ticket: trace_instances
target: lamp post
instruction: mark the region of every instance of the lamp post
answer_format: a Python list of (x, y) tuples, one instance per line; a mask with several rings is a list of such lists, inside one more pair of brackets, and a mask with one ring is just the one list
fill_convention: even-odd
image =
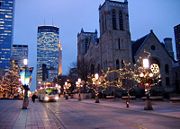
[(29, 105), (28, 92), (29, 88), (28, 83), (30, 82), (26, 82), (27, 67), (28, 61), (27, 59), (26, 59), (23, 60), (24, 65), (23, 72), (24, 70), (23, 74), (24, 73), (21, 77), (21, 81), (23, 85), (24, 91), (24, 96), (22, 109), (27, 109), (28, 105)]
[(78, 78), (78, 82), (77, 80), (76, 85), (78, 88), (78, 100), (81, 101), (81, 78)]
[(144, 110), (153, 110), (152, 104), (150, 98), (150, 93), (151, 85), (151, 81), (150, 80), (152, 79), (153, 75), (152, 71), (151, 73), (149, 66), (150, 68), (149, 61), (148, 59), (143, 59), (143, 63), (144, 73), (142, 73), (141, 72), (140, 77), (143, 77), (145, 79), (144, 84), (145, 89), (146, 99)]
[(65, 99), (68, 99), (68, 92), (67, 94), (69, 87), (70, 89), (71, 85), (70, 82), (69, 84), (67, 80), (64, 85), (64, 91)]
[(93, 80), (92, 78), (93, 83), (95, 86), (95, 103), (100, 103), (99, 98), (99, 93), (98, 88), (100, 83), (99, 79), (99, 75), (96, 73), (94, 76)]

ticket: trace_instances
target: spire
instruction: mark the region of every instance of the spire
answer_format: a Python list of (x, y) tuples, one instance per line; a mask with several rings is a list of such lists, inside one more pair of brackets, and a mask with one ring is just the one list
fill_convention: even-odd
[(151, 28), (150, 33), (153, 33), (153, 30)]
[(82, 27), (81, 32), (82, 34), (84, 31)]

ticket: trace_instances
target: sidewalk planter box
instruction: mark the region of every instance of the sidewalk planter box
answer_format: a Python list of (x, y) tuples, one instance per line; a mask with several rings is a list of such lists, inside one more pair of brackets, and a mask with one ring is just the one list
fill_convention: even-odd
[(106, 96), (106, 99), (114, 99), (116, 97), (112, 96)]
[(180, 102), (180, 97), (172, 97), (171, 96), (170, 101), (175, 102)]
[[(128, 99), (128, 96), (122, 96), (122, 99)], [(137, 98), (134, 96), (130, 96), (130, 100), (131, 98), (132, 100)]]
[[(150, 96), (150, 100), (163, 100), (163, 96)], [(145, 96), (140, 99), (145, 100), (146, 100), (146, 96)]]
[[(81, 93), (80, 96), (81, 94), (81, 99), (91, 99), (92, 96), (91, 93)], [(78, 99), (79, 98), (79, 94), (75, 94), (74, 93), (73, 98)]]

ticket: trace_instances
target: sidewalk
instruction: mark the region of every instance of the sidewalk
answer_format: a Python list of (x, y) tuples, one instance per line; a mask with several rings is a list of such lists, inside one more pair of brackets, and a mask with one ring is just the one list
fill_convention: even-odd
[[(103, 106), (107, 106), (117, 108), (125, 109), (135, 111), (149, 113), (157, 115), (161, 115), (169, 117), (172, 117), (180, 119), (180, 103), (174, 103), (166, 101), (152, 101), (153, 110), (148, 110), (150, 111), (144, 110), (145, 101), (135, 100), (130, 100), (129, 108), (126, 107), (126, 105), (125, 100), (119, 99), (100, 99), (100, 103), (95, 103), (95, 100), (91, 99), (85, 99), (81, 101), (81, 102), (93, 104), (98, 104)], [(69, 100), (76, 101), (77, 101), (77, 99), (71, 99)]]
[(0, 129), (60, 129), (59, 125), (57, 125), (57, 123), (54, 119), (53, 115), (49, 113), (45, 107), (42, 104), (38, 103), (34, 103), (30, 102), (27, 110), (25, 109), (21, 109), (22, 105), (22, 100), (0, 100)]

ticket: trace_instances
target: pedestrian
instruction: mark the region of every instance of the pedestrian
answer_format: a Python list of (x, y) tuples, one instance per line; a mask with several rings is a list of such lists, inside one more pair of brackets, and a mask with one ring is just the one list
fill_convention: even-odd
[(33, 103), (35, 103), (36, 95), (34, 94), (33, 93), (32, 98)]

